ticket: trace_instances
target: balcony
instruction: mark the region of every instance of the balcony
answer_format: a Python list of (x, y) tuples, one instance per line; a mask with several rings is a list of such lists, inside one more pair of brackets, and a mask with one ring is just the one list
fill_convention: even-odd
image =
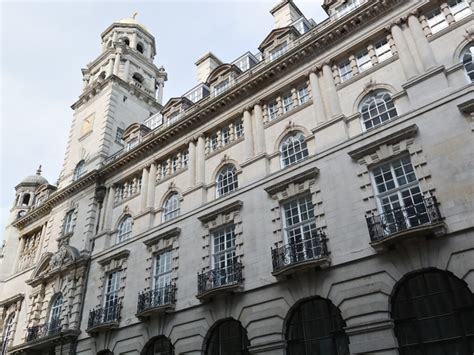
[(74, 342), (80, 332), (79, 330), (75, 329), (64, 328), (61, 324), (61, 319), (53, 319), (51, 322), (33, 326), (27, 328), (26, 340), (25, 343), (21, 344), (10, 349), (11, 353), (26, 353), (35, 352), (41, 353), (46, 350), (53, 348), (57, 344), (65, 344)]
[(88, 323), (86, 331), (90, 334), (109, 330), (118, 327), (120, 319), (121, 304), (122, 303), (118, 302), (110, 307), (97, 308), (89, 312), (89, 316)]
[(238, 291), (241, 289), (243, 281), (242, 272), (242, 263), (235, 261), (226, 267), (212, 270), (205, 272), (198, 273), (198, 293), (196, 296), (198, 299), (203, 300), (219, 295)]
[(272, 275), (276, 277), (286, 276), (299, 270), (317, 267), (326, 268), (330, 262), (325, 233), (318, 231), (314, 237), (307, 239), (301, 240), (297, 242), (293, 242), (271, 250), (273, 269)]
[(175, 306), (176, 298), (176, 287), (174, 284), (170, 284), (163, 287), (152, 290), (144, 291), (138, 295), (138, 301), (136, 317), (141, 318), (145, 318), (154, 315), (158, 315), (169, 312), (173, 311)]
[(440, 214), (437, 201), (435, 197), (429, 197), (424, 199), (419, 204), (408, 206), (386, 211), (384, 213), (367, 215), (366, 219), (371, 240), (371, 246), (378, 251), (383, 251), (404, 240), (420, 237), (427, 237), (432, 236), (437, 237), (445, 234), (445, 225)]

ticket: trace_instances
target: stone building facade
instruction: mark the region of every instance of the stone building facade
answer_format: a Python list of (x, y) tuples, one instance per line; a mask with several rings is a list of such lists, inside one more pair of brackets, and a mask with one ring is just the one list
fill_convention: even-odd
[(255, 54), (248, 52), (231, 63), (223, 63), (211, 52), (196, 61), (199, 84), (182, 96), (161, 103), (166, 71), (154, 65), (155, 38), (134, 18), (117, 21), (102, 33), (102, 53), (83, 70), (84, 87), (77, 103), (59, 185), (50, 185), (39, 171), (18, 184), (0, 262), (0, 318), (1, 354), (472, 354), (474, 350), (474, 85), (474, 4), (473, 0), (403, 1), (326, 0), (323, 5), (329, 17), (319, 24), (306, 17), (291, 0), (282, 0), (271, 11), (276, 23)]

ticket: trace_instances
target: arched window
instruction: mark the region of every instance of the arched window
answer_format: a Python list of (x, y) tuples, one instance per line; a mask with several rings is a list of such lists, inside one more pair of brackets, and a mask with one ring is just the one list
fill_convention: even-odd
[(124, 216), (119, 224), (118, 228), (117, 239), (117, 243), (119, 243), (129, 238), (130, 238), (132, 232), (133, 218), (129, 215), (125, 215), (127, 216)]
[(463, 63), (466, 73), (471, 81), (472, 82), (474, 82), (474, 43), (470, 43), (462, 52), (461, 57), (461, 62)]
[(287, 347), (287, 355), (309, 355), (313, 354), (336, 355), (349, 355), (349, 340), (344, 331), (345, 323), (341, 316), (339, 309), (329, 300), (318, 297), (315, 297), (301, 302), (294, 308), (289, 317), (286, 333)]
[(137, 43), (136, 47), (137, 51), (143, 54), (144, 52), (144, 47), (142, 43)]
[(27, 193), (23, 195), (22, 200), (22, 206), (28, 206), (30, 202), (30, 195), (31, 194)]
[(359, 111), (361, 115), (364, 129), (367, 130), (375, 127), (393, 118), (397, 117), (397, 112), (390, 94), (385, 91), (377, 91), (370, 94), (363, 99), (359, 107)]
[(302, 132), (297, 131), (292, 133), (285, 137), (281, 144), (280, 148), (281, 160), (282, 168), (296, 163), (306, 158), (309, 154), (306, 143), (305, 138)]
[(63, 299), (62, 294), (59, 294), (54, 297), (51, 307), (49, 316), (48, 329), (49, 332), (52, 333), (58, 332), (60, 330), (61, 322), (61, 314), (63, 303)]
[(138, 73), (134, 73), (132, 77), (135, 81), (141, 84), (143, 84), (144, 80), (143, 76), (142, 75)]
[(178, 193), (174, 192), (167, 198), (163, 205), (163, 222), (179, 216), (180, 212), (180, 204), (179, 197)]
[(84, 160), (81, 160), (76, 166), (74, 171), (73, 178), (74, 181), (78, 180), (85, 172), (85, 164)]
[(450, 273), (441, 270), (431, 269), (409, 275), (397, 285), (392, 300), (392, 315), (395, 325), (395, 332), (398, 342), (400, 355), (429, 354), (472, 354), (474, 350), (474, 296), (465, 283)]
[(223, 196), (233, 191), (238, 188), (237, 170), (234, 165), (229, 164), (223, 167), (217, 176), (216, 181), (217, 188), (216, 193), (217, 191), (217, 197)]
[(128, 37), (123, 37), (120, 39), (125, 45), (129, 46), (130, 45), (130, 41)]
[(14, 323), (15, 317), (15, 313), (11, 313), (4, 324), (3, 339), (3, 341), (1, 345), (1, 351), (0, 355), (6, 355), (7, 353), (7, 348), (10, 344), (11, 340), (13, 337)]
[(160, 336), (153, 339), (147, 344), (142, 352), (142, 355), (154, 355), (158, 354), (163, 355), (174, 355), (174, 348), (172, 344), (168, 338), (164, 336)]
[(249, 354), (248, 348), (250, 345), (246, 331), (238, 320), (230, 319), (223, 321), (214, 328), (208, 340), (205, 355), (220, 355), (235, 354), (244, 355)]

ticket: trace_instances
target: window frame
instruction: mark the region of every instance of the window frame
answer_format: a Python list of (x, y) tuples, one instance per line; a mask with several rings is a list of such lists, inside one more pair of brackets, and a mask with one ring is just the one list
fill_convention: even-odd
[(85, 173), (85, 162), (84, 160), (80, 160), (76, 165), (76, 166), (73, 173), (73, 181), (76, 181), (80, 179)]
[[(156, 291), (170, 285), (172, 281), (172, 273), (173, 269), (172, 262), (172, 249), (165, 249), (153, 255), (153, 266), (152, 285), (152, 289)], [(165, 259), (163, 265), (161, 262), (161, 258)], [(163, 269), (159, 266), (164, 265)]]
[[(126, 214), (128, 215), (123, 216), (120, 221), (117, 228), (117, 244), (122, 242), (131, 238), (133, 229), (133, 218), (130, 214)], [(125, 229), (123, 228), (128, 227)]]
[[(358, 109), (361, 119), (361, 125), (364, 132), (374, 129), (385, 123), (393, 120), (398, 118), (398, 111), (393, 100), (391, 93), (386, 90), (376, 90), (364, 96), (359, 104)], [(383, 105), (384, 111), (379, 111), (380, 106), (382, 101), (379, 100), (383, 100)], [(373, 116), (369, 116), (376, 110), (377, 115)], [(382, 119), (385, 114), (389, 118)], [(371, 123), (371, 127), (367, 127), (367, 123)], [(374, 121), (381, 121), (378, 123), (374, 123)], [(388, 100), (386, 100), (386, 95), (388, 95)], [(365, 106), (368, 108), (364, 111)], [(375, 104), (375, 108), (371, 106)]]
[[(238, 172), (236, 166), (232, 164), (227, 164), (220, 169), (216, 177), (215, 183), (216, 185), (216, 198), (228, 195), (238, 189), (238, 175), (237, 177)], [(232, 174), (232, 179), (230, 179), (228, 174)], [(228, 181), (226, 180), (231, 180), (226, 182), (224, 186), (223, 181)]]
[[(163, 204), (162, 208), (163, 212), (162, 222), (166, 222), (179, 216), (180, 214), (180, 197), (178, 193), (179, 192), (173, 191), (175, 192), (170, 193), (167, 197)], [(171, 206), (167, 205), (171, 203)]]
[(1, 355), (7, 355), (7, 350), (9, 343), (13, 338), (14, 332), (15, 320), (16, 316), (16, 312), (12, 312), (6, 319), (4, 326), (2, 337), (2, 342), (0, 352)]
[[(279, 147), (279, 150), (281, 167), (284, 168), (291, 166), (300, 162), (308, 158), (309, 156), (309, 152), (305, 136), (302, 131), (294, 131), (287, 134), (282, 140)], [(298, 142), (301, 149), (297, 151), (295, 149), (295, 138), (299, 136)], [(289, 147), (289, 140), (293, 140), (292, 147), (284, 150), (285, 146)], [(291, 162), (292, 157), (300, 155), (302, 156)], [(292, 150), (296, 153), (286, 155), (285, 152), (289, 152), (287, 151)], [(288, 162), (285, 161), (288, 160)]]
[(104, 320), (107, 321), (111, 320), (106, 318), (115, 316), (115, 308), (119, 302), (120, 282), (122, 270), (120, 269), (116, 269), (107, 273), (106, 276), (105, 284), (103, 301), (104, 315)]
[(66, 235), (72, 234), (74, 230), (74, 218), (75, 210), (73, 209), (69, 211), (65, 214), (65, 216), (63, 226), (63, 234)]

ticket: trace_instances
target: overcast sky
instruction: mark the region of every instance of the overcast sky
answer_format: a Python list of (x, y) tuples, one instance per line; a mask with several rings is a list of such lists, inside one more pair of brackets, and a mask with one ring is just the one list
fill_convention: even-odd
[[(100, 54), (100, 34), (113, 22), (138, 12), (138, 19), (155, 36), (157, 48), (156, 66), (163, 65), (168, 74), (168, 80), (165, 84), (164, 103), (169, 97), (180, 96), (197, 84), (195, 61), (210, 50), (224, 62), (232, 61), (248, 50), (255, 54), (260, 43), (273, 28), (273, 18), (268, 11), (280, 0), (198, 1), (98, 1), (0, 1), (1, 23), (0, 36), (1, 42), (0, 135), (0, 242), (13, 201), (15, 185), (28, 175), (34, 174), (39, 164), (43, 165), (43, 175), (54, 185), (61, 171), (68, 136), (73, 114), (71, 107), (81, 93), (82, 83), (81, 69)], [(326, 16), (321, 7), (323, 0), (294, 0), (306, 17), (321, 22)]]

